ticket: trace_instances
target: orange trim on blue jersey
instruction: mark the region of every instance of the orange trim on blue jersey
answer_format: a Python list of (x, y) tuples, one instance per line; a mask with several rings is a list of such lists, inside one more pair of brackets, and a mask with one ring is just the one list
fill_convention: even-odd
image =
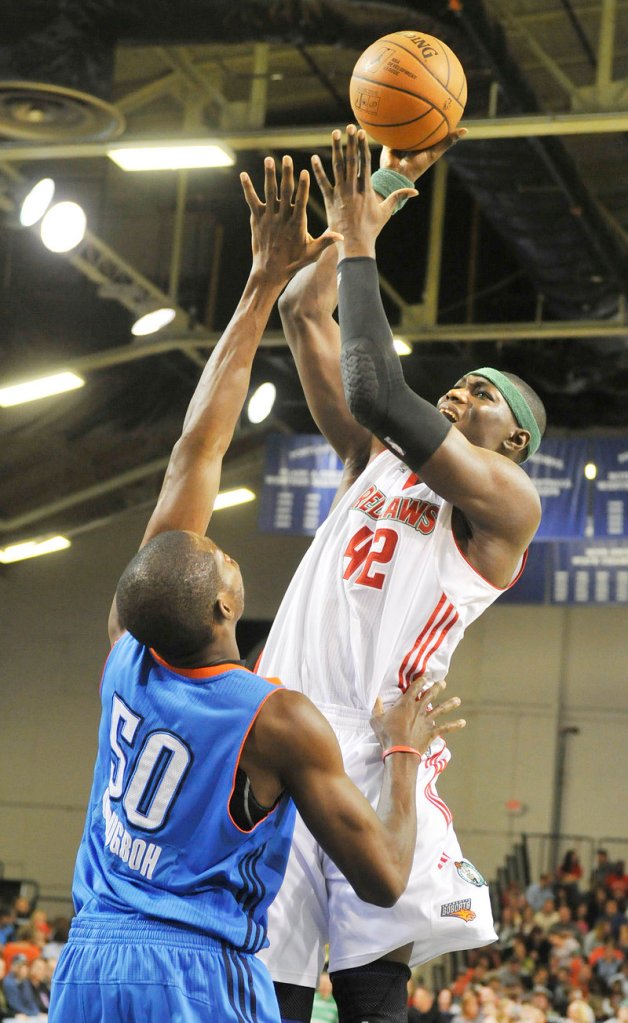
[(173, 673), (181, 675), (185, 677), (194, 679), (215, 677), (224, 674), (229, 671), (236, 670), (252, 673), (249, 669), (239, 663), (225, 662), (219, 665), (194, 668), (185, 668), (178, 666), (173, 666), (163, 659), (153, 648), (149, 648), (152, 657), (160, 664)]
[[(231, 789), (227, 805), (227, 813), (230, 820), (233, 825), (241, 834), (248, 835), (252, 834), (259, 826), (268, 820), (277, 809), (285, 790), (282, 790), (274, 805), (264, 817), (254, 825), (251, 829), (247, 830), (242, 829), (236, 822), (231, 815), (230, 806), (236, 783), (236, 776), (244, 746), (262, 708), (269, 698), (282, 689), (275, 689), (267, 694), (260, 704), (244, 736), (238, 753), (234, 770)], [(267, 681), (278, 684), (279, 687), (283, 688), (280, 680), (268, 679)]]
[(523, 572), (527, 561), (528, 553), (528, 547), (523, 552), (521, 564), (516, 574), (507, 586), (500, 587), (488, 580), (469, 560), (459, 546), (452, 526), (452, 535), (456, 549), (465, 562), (479, 578), (480, 578), (488, 585), (499, 592), (504, 592), (511, 588), (518, 580)]

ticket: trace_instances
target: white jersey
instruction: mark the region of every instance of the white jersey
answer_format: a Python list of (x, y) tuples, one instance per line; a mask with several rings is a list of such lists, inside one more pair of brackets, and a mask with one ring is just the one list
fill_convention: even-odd
[(391, 452), (385, 450), (372, 460), (319, 529), (283, 599), (259, 664), (263, 676), (279, 676), (287, 687), (303, 692), (333, 720), (340, 711), (356, 712), (356, 716), (369, 715), (379, 694), (387, 706), (413, 681), (421, 677), (428, 685), (445, 677), (454, 651), (468, 626), (503, 592), (479, 575), (459, 550), (452, 532), (452, 505), (440, 498)]

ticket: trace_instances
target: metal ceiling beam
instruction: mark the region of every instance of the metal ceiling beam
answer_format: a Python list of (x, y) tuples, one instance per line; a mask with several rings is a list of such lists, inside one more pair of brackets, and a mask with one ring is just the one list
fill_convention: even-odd
[[(406, 323), (394, 329), (395, 334), (417, 344), (428, 342), (469, 342), (494, 340), (506, 343), (515, 340), (591, 339), (600, 340), (612, 338), (628, 339), (628, 323), (621, 321), (568, 321), (543, 323), (544, 322), (528, 322), (477, 324), (463, 323), (426, 325)], [(86, 373), (176, 351), (187, 352), (208, 351), (219, 341), (220, 332), (211, 332), (204, 339), (173, 336), (147, 342), (137, 342), (69, 360), (49, 368), (49, 373), (65, 370)], [(263, 336), (260, 348), (282, 348), (287, 344), (284, 334), (279, 331), (267, 331)]]
[[(464, 119), (462, 123), (469, 131), (468, 141), (505, 138), (620, 133), (628, 131), (628, 110), (605, 110), (573, 114), (561, 113), (485, 119)], [(211, 140), (222, 141), (235, 150), (298, 149), (316, 149), (329, 147), (331, 133), (339, 125), (323, 125), (310, 127), (269, 128), (253, 131), (211, 133)], [(0, 145), (0, 161), (23, 162), (43, 160), (97, 158), (106, 156), (113, 143), (102, 142), (33, 144), (6, 142)], [(149, 141), (174, 141), (178, 144), (204, 145), (210, 140), (207, 136), (178, 134), (149, 139), (127, 136), (117, 140), (115, 144), (137, 149)]]

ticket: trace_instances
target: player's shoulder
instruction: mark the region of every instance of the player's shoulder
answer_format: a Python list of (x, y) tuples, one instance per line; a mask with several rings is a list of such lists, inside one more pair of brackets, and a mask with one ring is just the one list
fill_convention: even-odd
[(325, 744), (333, 732), (327, 720), (307, 696), (297, 691), (287, 689), (280, 685), (277, 690), (277, 697), (267, 700), (259, 715), (256, 731), (259, 739), (271, 746), (282, 745), (296, 755), (302, 748), (312, 749), (321, 743)]

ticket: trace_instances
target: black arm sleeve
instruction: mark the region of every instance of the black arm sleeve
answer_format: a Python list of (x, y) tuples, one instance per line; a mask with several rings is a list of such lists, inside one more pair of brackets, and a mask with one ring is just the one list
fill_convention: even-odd
[(338, 267), (339, 318), (341, 338), (341, 367), (344, 390), (349, 409), (356, 420), (370, 431), (412, 469), (418, 471), (443, 442), (452, 424), (428, 402), (415, 393), (405, 382), (399, 358), (392, 345), (392, 336), (381, 299), (376, 261), (365, 256), (341, 260)]

